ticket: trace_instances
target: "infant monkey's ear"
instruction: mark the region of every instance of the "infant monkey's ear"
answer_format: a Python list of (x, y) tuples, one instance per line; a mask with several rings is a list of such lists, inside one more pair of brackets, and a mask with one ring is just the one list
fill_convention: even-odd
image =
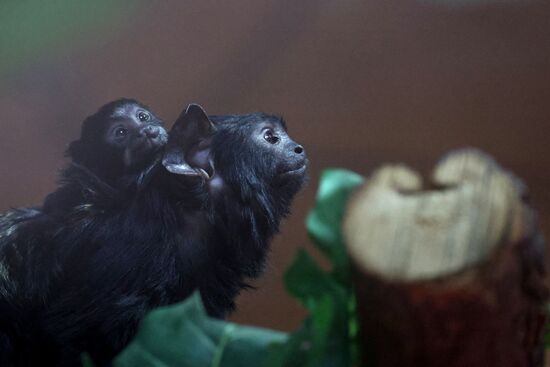
[(184, 112), (179, 116), (171, 130), (168, 142), (162, 162), (166, 169), (171, 173), (188, 176), (201, 176), (207, 179), (211, 178), (214, 172), (210, 149), (211, 148), (212, 138), (216, 131), (215, 127), (206, 114), (202, 107), (196, 104), (190, 104)]
[(73, 162), (88, 169), (102, 179), (115, 179), (127, 174), (138, 173), (160, 156), (161, 149), (168, 140), (168, 135), (163, 126), (163, 122), (147, 107), (136, 100), (128, 99), (119, 99), (103, 106), (94, 114), (85, 119), (83, 123), (80, 138), (69, 145), (67, 154)]

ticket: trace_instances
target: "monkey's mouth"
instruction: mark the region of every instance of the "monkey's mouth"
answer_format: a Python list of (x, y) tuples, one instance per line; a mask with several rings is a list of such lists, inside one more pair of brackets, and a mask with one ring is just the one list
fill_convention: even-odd
[(281, 173), (281, 176), (285, 176), (290, 175), (288, 176), (298, 175), (304, 175), (307, 169), (308, 163), (306, 160), (299, 168), (294, 168)]

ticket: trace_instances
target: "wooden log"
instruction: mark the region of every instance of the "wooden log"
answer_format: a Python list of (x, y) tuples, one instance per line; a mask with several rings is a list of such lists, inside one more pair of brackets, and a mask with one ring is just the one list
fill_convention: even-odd
[(430, 186), (422, 186), (421, 176), (407, 167), (396, 165), (383, 167), (351, 197), (344, 220), (343, 229), (347, 247), (353, 263), (363, 347), (363, 363), (369, 366), (461, 367), (492, 366), (543, 366), (543, 333), (549, 292), (546, 283), (545, 248), (533, 211), (527, 204), (525, 188), (521, 182), (496, 164), (493, 159), (478, 151), (469, 149), (455, 152), (442, 159), (433, 172)]

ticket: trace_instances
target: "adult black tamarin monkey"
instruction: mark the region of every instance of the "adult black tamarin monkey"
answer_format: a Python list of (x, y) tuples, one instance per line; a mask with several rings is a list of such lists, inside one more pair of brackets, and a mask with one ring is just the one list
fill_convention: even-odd
[(144, 314), (152, 308), (182, 300), (196, 289), (200, 291), (209, 315), (223, 317), (234, 308), (234, 298), (246, 284), (246, 280), (261, 273), (272, 237), (277, 233), (280, 221), (288, 212), (291, 201), (304, 182), (307, 166), (304, 149), (288, 137), (284, 122), (279, 118), (264, 114), (208, 117), (198, 105), (191, 105), (177, 120), (171, 133), (162, 164), (152, 171), (152, 176), (135, 197), (114, 209), (105, 210), (102, 203), (89, 205), (84, 213), (78, 212), (56, 230), (52, 243), (56, 250), (68, 254), (57, 266), (60, 271), (43, 304), (32, 313), (33, 323), (27, 329), (29, 343), (24, 345), (28, 350), (43, 353), (35, 360), (56, 365), (72, 365), (78, 362), (81, 351), (87, 350), (99, 366), (105, 364), (129, 342)]

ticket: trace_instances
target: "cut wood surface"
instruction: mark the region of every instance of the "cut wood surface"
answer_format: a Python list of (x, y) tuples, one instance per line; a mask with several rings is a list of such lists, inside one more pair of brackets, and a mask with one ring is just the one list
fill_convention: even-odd
[(354, 194), (348, 205), (343, 228), (348, 250), (354, 263), (359, 312), (362, 324), (365, 358), (376, 366), (542, 366), (542, 336), (548, 292), (545, 281), (544, 245), (532, 211), (525, 202), (526, 189), (518, 179), (498, 166), (492, 158), (476, 150), (466, 149), (448, 155), (436, 166), (428, 183), (424, 183), (419, 174), (402, 165), (387, 165), (374, 173), (369, 181)]

